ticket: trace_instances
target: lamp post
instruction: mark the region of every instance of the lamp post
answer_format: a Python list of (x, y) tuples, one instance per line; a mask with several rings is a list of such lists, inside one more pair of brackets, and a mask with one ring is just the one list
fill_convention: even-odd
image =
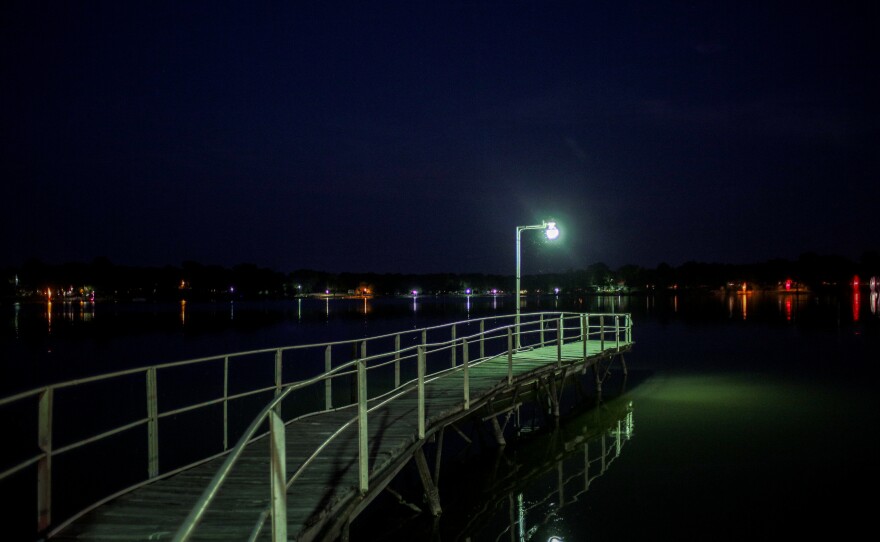
[(538, 225), (520, 226), (516, 226), (516, 249), (515, 300), (516, 318), (515, 316), (516, 332), (516, 349), (521, 348), (520, 335), (520, 298), (521, 266), (521, 232), (525, 230), (544, 230), (547, 239), (552, 240), (556, 239), (559, 234), (555, 221), (545, 221)]

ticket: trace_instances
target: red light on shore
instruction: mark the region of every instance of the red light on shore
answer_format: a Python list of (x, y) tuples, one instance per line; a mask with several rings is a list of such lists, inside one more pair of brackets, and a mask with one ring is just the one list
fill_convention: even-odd
[(855, 275), (853, 279), (852, 284), (854, 288), (858, 288), (860, 283), (860, 280), (858, 275)]

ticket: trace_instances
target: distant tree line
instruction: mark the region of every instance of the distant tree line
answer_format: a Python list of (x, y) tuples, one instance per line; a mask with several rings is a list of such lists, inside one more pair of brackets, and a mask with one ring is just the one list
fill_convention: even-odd
[[(513, 292), (515, 279), (511, 275), (436, 273), (430, 274), (362, 273), (350, 272), (334, 273), (308, 269), (301, 269), (285, 273), (248, 263), (239, 264), (230, 268), (187, 261), (178, 266), (141, 267), (112, 264), (107, 258), (98, 258), (89, 263), (46, 264), (34, 258), (17, 267), (3, 269), (2, 299), (44, 299), (50, 289), (55, 297), (86, 296), (93, 291), (97, 298), (127, 300), (167, 300), (278, 299), (306, 295), (409, 295), (414, 291), (421, 295), (431, 294)], [(522, 276), (522, 288), (534, 292), (552, 293), (557, 288), (563, 293), (583, 293), (615, 291), (632, 293), (677, 290), (712, 290), (738, 287), (748, 282), (750, 289), (774, 288), (788, 280), (813, 290), (847, 287), (857, 275), (865, 282), (872, 276), (880, 276), (880, 251), (871, 251), (864, 254), (859, 262), (839, 256), (807, 253), (794, 260), (777, 259), (754, 264), (731, 264), (688, 262), (676, 267), (661, 262), (655, 269), (628, 264), (614, 270), (600, 261), (583, 269)]]

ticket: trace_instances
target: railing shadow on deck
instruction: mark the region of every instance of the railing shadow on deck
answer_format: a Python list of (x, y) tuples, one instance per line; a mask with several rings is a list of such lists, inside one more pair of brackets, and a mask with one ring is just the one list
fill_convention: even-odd
[[(477, 319), (362, 339), (248, 351), (149, 366), (55, 384), (0, 399), (5, 435), (15, 435), (7, 449), (10, 454), (0, 465), (0, 488), (22, 489), (12, 518), (30, 518), (34, 536), (51, 538), (77, 518), (119, 496), (157, 480), (224, 456), (226, 461), (178, 533), (178, 540), (187, 540), (248, 442), (267, 437), (273, 441), (273, 454), (284, 452), (283, 427), (295, 420), (348, 407), (356, 412), (287, 478), (284, 461), (271, 461), (276, 488), (267, 494), (275, 507), (254, 520), (256, 534), (268, 517), (277, 531), (286, 529), (283, 511), (287, 490), (313, 459), (349, 427), (359, 426), (358, 487), (362, 493), (369, 488), (367, 413), (412, 391), (418, 394), (419, 439), (425, 435), (424, 384), (453, 373), (463, 375), (462, 399), (468, 408), (468, 368), (505, 354), (512, 364), (513, 338), (519, 337), (523, 350), (557, 343), (560, 352), (565, 341), (600, 341), (603, 349), (631, 343), (632, 322), (629, 314), (590, 314), (543, 312), (522, 315), (518, 326), (513, 315)], [(94, 474), (81, 469), (98, 457), (106, 484), (94, 483)], [(64, 488), (76, 487), (76, 496), (64, 494)], [(192, 446), (194, 433), (200, 446)]]

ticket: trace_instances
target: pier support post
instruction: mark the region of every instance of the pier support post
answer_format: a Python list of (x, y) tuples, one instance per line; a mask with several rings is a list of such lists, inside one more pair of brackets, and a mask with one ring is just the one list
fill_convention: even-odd
[(559, 401), (559, 397), (557, 388), (555, 375), (552, 375), (549, 377), (550, 397), (552, 409), (552, 414), (555, 418), (559, 418), (560, 414)]
[(437, 442), (437, 447), (436, 452), (434, 474), (433, 479), (435, 487), (439, 493), (439, 478), (443, 445), (443, 442), (445, 430), (445, 425), (440, 431), (439, 436)]
[(428, 502), (431, 513), (434, 517), (440, 516), (442, 512), (439, 499), (439, 493), (432, 480), (423, 449), (420, 447), (415, 450), (413, 455), (423, 487), (426, 498)]
[(487, 405), (487, 409), (490, 415), (489, 417), (492, 426), (493, 434), (495, 438), (497, 444), (502, 447), (506, 445), (506, 441), (504, 437), (503, 430), (498, 420), (491, 401)]

